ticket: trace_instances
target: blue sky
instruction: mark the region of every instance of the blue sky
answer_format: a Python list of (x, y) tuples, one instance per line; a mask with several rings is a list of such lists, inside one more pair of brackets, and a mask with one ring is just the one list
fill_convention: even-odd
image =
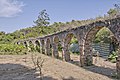
[(46, 9), (49, 16), (51, 20), (50, 21), (51, 23), (56, 22), (65, 22), (70, 21), (74, 19), (75, 20), (81, 20), (85, 19), (94, 18), (97, 16), (106, 14), (109, 9), (114, 7), (113, 4), (120, 3), (120, 0), (0, 0), (0, 31), (11, 32), (15, 31), (16, 30), (32, 26), (33, 25), (34, 25), (33, 21), (37, 19), (38, 14), (41, 10)]

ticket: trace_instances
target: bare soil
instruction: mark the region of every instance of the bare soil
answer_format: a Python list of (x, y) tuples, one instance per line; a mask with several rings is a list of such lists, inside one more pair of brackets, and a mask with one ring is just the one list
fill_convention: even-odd
[[(43, 76), (43, 80), (118, 80), (112, 77), (115, 77), (116, 69), (116, 64), (114, 63), (109, 62), (102, 58), (98, 58), (94, 57), (94, 65), (92, 66), (84, 67), (84, 68), (79, 66), (79, 56), (77, 55), (71, 55), (71, 57), (72, 61), (68, 62), (67, 62), (57, 59), (38, 53), (39, 54), (35, 55), (36, 57), (40, 56), (46, 61), (44, 61), (42, 70)], [(39, 70), (35, 68), (31, 58), (31, 54), (27, 54), (29, 55), (0, 55), (0, 80), (40, 80), (39, 74)]]

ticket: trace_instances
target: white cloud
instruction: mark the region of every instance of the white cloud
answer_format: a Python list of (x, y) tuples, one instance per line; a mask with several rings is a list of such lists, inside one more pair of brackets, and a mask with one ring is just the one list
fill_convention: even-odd
[(22, 12), (22, 7), (24, 6), (23, 2), (21, 2), (17, 0), (0, 0), (0, 17), (13, 17), (17, 15), (17, 14)]

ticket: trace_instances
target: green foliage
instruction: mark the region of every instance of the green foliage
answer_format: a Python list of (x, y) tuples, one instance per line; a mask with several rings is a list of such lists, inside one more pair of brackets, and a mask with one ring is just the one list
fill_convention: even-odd
[(116, 62), (116, 58), (118, 57), (117, 54), (118, 56), (118, 51), (115, 52), (114, 50), (108, 57), (108, 61), (109, 60), (114, 63)]
[(62, 51), (62, 47), (61, 44), (58, 44), (58, 51)]
[(40, 46), (37, 45), (36, 47), (36, 51), (39, 52), (40, 52)]
[(8, 53), (13, 54), (26, 54), (27, 49), (23, 46), (22, 45), (18, 45), (6, 44), (0, 44), (0, 54), (10, 54)]
[(78, 42), (77, 38), (73, 37), (71, 40), (70, 44), (75, 43), (77, 44)]
[(115, 16), (117, 14), (117, 10), (115, 9), (111, 9), (107, 12), (109, 15), (110, 16)]
[(1, 30), (0, 35), (5, 35), (5, 33), (6, 32), (2, 31)]
[(97, 43), (101, 42), (106, 43), (110, 43), (111, 42), (111, 38), (110, 35), (112, 34), (111, 31), (108, 30), (108, 29), (104, 27), (105, 28), (103, 28), (96, 34), (94, 42)]
[(37, 25), (36, 26), (44, 27), (42, 26), (48, 26), (49, 24), (48, 20), (49, 21), (50, 20), (49, 16), (46, 12), (46, 10), (42, 10), (39, 14), (38, 19), (35, 21), (33, 22)]
[[(32, 27), (30, 27), (23, 29), (15, 31), (16, 32), (6, 34), (5, 32), (0, 32), (0, 43), (3, 47), (1, 49), (5, 47), (3, 44), (7, 45), (5, 46), (12, 45), (9, 47), (11, 47), (15, 44), (12, 44), (16, 41), (23, 39), (33, 38), (47, 35), (58, 32), (73, 28), (77, 28), (76, 27), (91, 23), (95, 22), (95, 21), (108, 19), (108, 16), (101, 17), (101, 16), (94, 18), (96, 19), (80, 20), (73, 20), (70, 22), (63, 23), (61, 22), (55, 22), (51, 25), (49, 25), (49, 20), (50, 20), (49, 16), (46, 12), (46, 10), (44, 10), (40, 12), (37, 20), (33, 22), (36, 24), (36, 25)], [(100, 30), (95, 37), (94, 43), (95, 42), (102, 42), (109, 43), (111, 41), (110, 37), (109, 37), (111, 33), (110, 32), (108, 29), (104, 28)], [(74, 37), (73, 36), (71, 43), (71, 44), (74, 43), (78, 43), (77, 39)], [(111, 10), (107, 13), (110, 14), (112, 14), (116, 11), (112, 10)], [(34, 51), (35, 50), (33, 45), (32, 47), (31, 45), (31, 51)], [(60, 47), (59, 45), (59, 51), (63, 50), (62, 49), (61, 45)], [(6, 48), (5, 50), (7, 51)], [(14, 51), (13, 49), (12, 51)], [(49, 27), (46, 27), (47, 26)]]
[(12, 42), (14, 38), (15, 37), (10, 34), (5, 34), (7, 35), (1, 35), (0, 38), (0, 42), (1, 44), (8, 43)]

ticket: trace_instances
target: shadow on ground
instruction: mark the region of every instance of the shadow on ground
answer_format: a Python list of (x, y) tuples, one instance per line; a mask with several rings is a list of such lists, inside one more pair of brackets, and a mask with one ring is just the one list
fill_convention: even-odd
[[(107, 67), (99, 66), (97, 66), (93, 64), (92, 66), (86, 66), (81, 68), (83, 68), (89, 71), (99, 74), (106, 76), (112, 79), (116, 79), (117, 78), (116, 75), (116, 69), (112, 69)], [(81, 67), (80, 64), (79, 66), (79, 61), (73, 61), (73, 60), (69, 62), (77, 66)]]
[[(0, 80), (40, 80), (39, 75), (39, 74), (35, 72), (37, 72), (36, 69), (32, 69), (25, 66), (24, 65), (16, 64), (6, 63), (8, 64), (0, 64)], [(56, 79), (55, 79), (49, 76), (45, 76), (44, 75), (43, 80), (58, 80)]]
[(70, 77), (68, 78), (62, 78), (62, 80), (81, 80), (73, 77)]

